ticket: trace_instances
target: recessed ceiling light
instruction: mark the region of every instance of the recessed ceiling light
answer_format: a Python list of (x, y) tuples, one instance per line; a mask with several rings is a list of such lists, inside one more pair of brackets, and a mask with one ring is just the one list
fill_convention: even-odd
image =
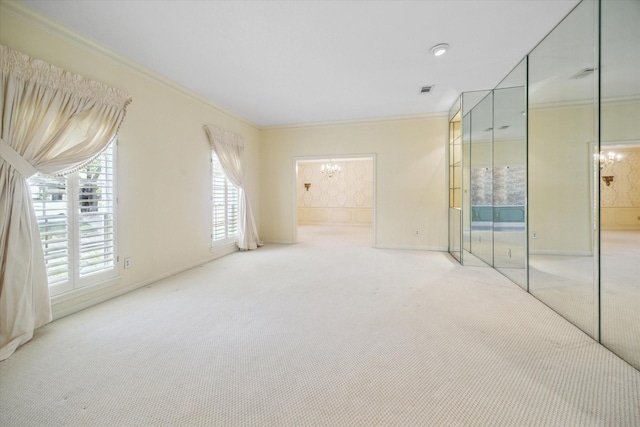
[(449, 48), (449, 45), (445, 43), (441, 43), (441, 44), (434, 45), (429, 51), (431, 54), (437, 57), (441, 56), (445, 54)]

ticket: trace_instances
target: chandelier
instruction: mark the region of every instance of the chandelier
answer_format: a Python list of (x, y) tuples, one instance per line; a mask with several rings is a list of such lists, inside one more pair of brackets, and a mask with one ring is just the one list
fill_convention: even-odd
[(595, 155), (598, 160), (599, 158), (600, 168), (607, 167), (611, 166), (613, 163), (620, 162), (623, 158), (622, 154), (616, 153), (611, 151), (607, 153), (601, 152)]
[[(621, 161), (623, 157), (622, 154), (616, 153), (612, 151), (605, 154), (602, 150), (599, 154), (595, 154), (594, 156), (599, 162), (601, 171), (605, 167), (609, 167), (616, 163)], [(610, 186), (614, 179), (613, 173), (609, 175), (602, 175), (603, 182), (608, 186)]]
[(323, 164), (321, 166), (321, 171), (322, 173), (330, 178), (336, 173), (340, 173), (341, 171), (341, 167), (330, 160), (329, 163)]

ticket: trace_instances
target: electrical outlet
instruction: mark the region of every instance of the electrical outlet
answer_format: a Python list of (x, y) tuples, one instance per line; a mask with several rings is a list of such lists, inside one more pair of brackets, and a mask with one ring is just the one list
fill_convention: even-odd
[(416, 236), (419, 236), (419, 230), (416, 230), (415, 233)]
[(129, 269), (131, 266), (131, 258), (129, 257), (125, 258), (124, 259), (124, 267), (125, 269)]
[(532, 234), (532, 238), (534, 239), (538, 239), (536, 238), (538, 237), (536, 232), (533, 232)]
[(508, 258), (511, 258), (512, 257), (511, 248), (508, 248), (507, 252), (508, 256)]

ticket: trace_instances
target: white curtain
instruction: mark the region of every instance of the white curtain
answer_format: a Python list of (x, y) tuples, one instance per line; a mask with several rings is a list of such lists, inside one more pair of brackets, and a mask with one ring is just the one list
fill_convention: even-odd
[(253, 250), (262, 245), (257, 232), (257, 229), (249, 200), (244, 189), (243, 180), (243, 162), (244, 142), (242, 137), (231, 132), (223, 130), (217, 127), (205, 125), (204, 128), (209, 139), (213, 150), (217, 156), (226, 175), (230, 182), (239, 189), (238, 214), (238, 236), (237, 245), (240, 250)]
[(81, 168), (102, 152), (116, 133), (131, 99), (125, 93), (94, 81), (89, 80), (0, 45), (0, 230), (0, 360), (7, 359), (20, 345), (32, 339), (34, 329), (51, 321), (51, 309), (46, 271), (38, 227), (27, 179), (38, 172), (54, 175), (69, 173)]

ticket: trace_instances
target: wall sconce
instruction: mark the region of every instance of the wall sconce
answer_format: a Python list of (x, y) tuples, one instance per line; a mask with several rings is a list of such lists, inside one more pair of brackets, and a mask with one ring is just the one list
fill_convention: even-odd
[(602, 180), (606, 183), (607, 186), (610, 186), (610, 183), (613, 181), (614, 177), (615, 176), (602, 176)]
[(305, 186), (306, 191), (310, 191), (309, 190), (311, 186), (311, 183), (304, 183), (304, 188)]

